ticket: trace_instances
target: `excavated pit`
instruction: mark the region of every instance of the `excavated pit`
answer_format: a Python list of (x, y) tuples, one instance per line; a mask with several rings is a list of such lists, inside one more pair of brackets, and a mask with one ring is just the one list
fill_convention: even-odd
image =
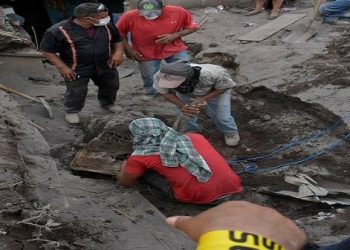
[[(132, 150), (131, 136), (128, 127), (129, 122), (138, 117), (156, 116), (171, 126), (175, 119), (175, 108), (161, 98), (157, 98), (151, 103), (142, 101), (139, 97), (142, 93), (140, 76), (133, 61), (126, 61), (119, 72), (134, 70), (132, 75), (122, 79), (117, 101), (123, 111), (117, 114), (111, 114), (99, 108), (96, 99), (96, 88), (91, 86), (82, 116), (83, 124), (76, 126), (67, 125), (63, 120), (63, 101), (64, 87), (55, 69), (49, 67), (44, 70), (39, 59), (28, 59), (0, 58), (7, 63), (2, 65), (0, 81), (33, 96), (45, 96), (55, 111), (55, 117), (52, 121), (45, 117), (42, 107), (19, 98), (15, 98), (20, 110), (37, 126), (44, 129), (40, 134), (46, 141), (42, 143), (44, 160), (31, 156), (35, 150), (23, 154), (23, 149), (18, 146), (18, 137), (23, 136), (28, 148), (42, 145), (36, 141), (30, 142), (32, 130), (23, 133), (23, 129), (33, 125), (27, 124), (24, 119), (19, 121), (23, 126), (16, 124), (16, 117), (4, 118), (6, 114), (12, 113), (12, 106), (4, 110), (0, 126), (2, 151), (0, 160), (1, 168), (0, 198), (4, 201), (1, 207), (0, 235), (4, 239), (0, 248), (19, 249), (36, 249), (44, 245), (49, 249), (111, 249), (118, 244), (123, 250), (134, 248), (125, 243), (125, 239), (140, 232), (132, 229), (135, 223), (127, 220), (120, 212), (133, 216), (139, 221), (150, 226), (158, 211), (138, 206), (136, 202), (128, 201), (129, 196), (141, 200), (139, 196), (133, 197), (133, 190), (137, 190), (165, 215), (193, 215), (210, 207), (184, 204), (168, 201), (158, 196), (142, 183), (128, 190), (117, 186), (113, 177), (93, 171), (85, 173), (78, 169), (72, 172), (72, 159), (79, 158), (80, 164), (93, 170), (99, 165), (104, 165), (111, 175), (115, 174), (113, 166), (127, 157)], [(202, 132), (227, 160), (242, 157), (260, 156), (295, 140), (306, 138), (324, 128), (328, 128), (344, 118), (334, 130), (325, 132), (317, 140), (305, 142), (266, 159), (251, 163), (263, 169), (306, 157), (327, 147), (342, 139), (349, 130), (345, 114), (350, 111), (347, 96), (329, 95), (332, 100), (341, 100), (342, 104), (331, 102), (321, 93), (319, 97), (313, 94), (322, 89), (338, 90), (342, 94), (349, 90), (349, 35), (345, 32), (341, 39), (329, 44), (327, 53), (316, 55), (302, 64), (293, 64), (288, 80), (278, 80), (278, 86), (267, 87), (250, 87), (246, 61), (242, 60), (242, 55), (252, 56), (248, 50), (257, 45), (238, 45), (231, 40), (234, 35), (223, 33), (214, 38), (227, 37), (215, 48), (217, 40), (210, 41), (212, 48), (203, 39), (203, 44), (192, 43), (194, 59), (199, 63), (214, 63), (226, 67), (234, 77), (248, 80), (237, 87), (232, 99), (232, 111), (236, 119), (241, 135), (241, 142), (238, 147), (228, 148), (210, 120), (201, 114)], [(328, 243), (337, 241), (350, 233), (350, 227), (346, 222), (350, 220), (350, 212), (347, 206), (323, 204), (274, 195), (270, 192), (281, 190), (294, 190), (298, 188), (284, 181), (285, 174), (305, 173), (318, 182), (347, 191), (350, 179), (349, 164), (349, 142), (328, 153), (298, 165), (276, 171), (252, 174), (240, 173), (245, 190), (232, 199), (242, 199), (272, 207), (296, 220), (299, 225), (305, 229), (312, 240)], [(44, 241), (27, 241), (35, 238), (38, 232), (37, 227), (15, 223), (37, 214), (48, 203), (64, 204), (60, 197), (66, 197), (71, 203), (69, 209), (59, 208), (58, 214), (50, 210), (48, 216), (35, 222), (42, 226), (47, 224), (49, 218), (62, 224), (52, 232), (44, 232), (41, 236)], [(262, 41), (261, 51), (252, 58), (256, 58), (270, 50), (281, 45), (277, 41)], [(208, 33), (215, 22), (224, 22), (226, 13), (207, 22)], [(140, 247), (153, 235), (147, 235), (135, 240), (135, 244)], [(232, 163), (233, 171), (243, 171), (247, 163)], [(279, 59), (289, 61), (299, 54), (288, 52), (289, 57)], [(148, 249), (164, 249), (163, 245), (158, 242)], [(54, 174), (46, 180), (46, 164)], [(30, 77), (46, 79), (44, 84), (40, 81), (27, 81)], [(11, 95), (6, 94), (3, 102), (14, 103), (14, 98), (5, 99)], [(266, 81), (262, 72), (261, 80), (254, 80), (254, 84)], [(205, 28), (197, 33), (206, 38)], [(34, 170), (30, 175), (25, 175), (28, 168)], [(59, 176), (61, 184), (54, 180), (54, 176)], [(184, 245), (181, 249), (194, 249)], [(43, 169), (35, 170), (39, 164)], [(56, 169), (50, 165), (56, 162)], [(239, 52), (239, 46), (245, 47)], [(138, 213), (139, 209), (146, 213)]]

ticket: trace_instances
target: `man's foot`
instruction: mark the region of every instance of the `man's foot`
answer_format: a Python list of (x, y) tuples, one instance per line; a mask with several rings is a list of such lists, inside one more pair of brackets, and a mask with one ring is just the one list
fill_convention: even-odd
[(117, 113), (122, 111), (123, 109), (122, 107), (115, 105), (109, 105), (105, 106), (102, 106), (103, 109), (106, 109), (114, 113)]
[(65, 113), (65, 121), (71, 124), (76, 124), (80, 123), (80, 119), (78, 113)]
[(230, 147), (238, 145), (239, 141), (240, 141), (240, 137), (238, 133), (237, 133), (233, 135), (226, 135), (224, 136), (226, 145), (228, 146), (232, 146)]
[(152, 87), (144, 87), (144, 94), (149, 95), (157, 95), (158, 93), (156, 89)]
[(144, 101), (150, 101), (155, 100), (153, 99), (157, 96), (155, 95), (148, 95), (144, 94), (141, 96), (141, 100)]
[(277, 19), (275, 18), (279, 17), (279, 11), (272, 11), (269, 16), (268, 19), (270, 20)]
[(246, 16), (250, 16), (258, 14), (262, 12), (262, 8), (261, 10), (254, 10), (244, 14)]

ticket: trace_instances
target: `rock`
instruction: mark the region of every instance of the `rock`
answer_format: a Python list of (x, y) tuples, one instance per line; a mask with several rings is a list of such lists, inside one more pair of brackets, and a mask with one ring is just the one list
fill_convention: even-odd
[(117, 124), (114, 128), (103, 132), (98, 136), (90, 141), (87, 146), (78, 152), (75, 157), (71, 163), (71, 169), (79, 171), (85, 171), (104, 174), (111, 175), (115, 175), (123, 160), (126, 160), (132, 151), (132, 141), (131, 134), (127, 126), (128, 125)]
[(218, 44), (216, 43), (211, 43), (210, 42), (209, 47), (213, 48), (218, 46)]
[(4, 8), (0, 7), (0, 49), (15, 48), (32, 46), (33, 48), (33, 44), (31, 38), (27, 32), (20, 26), (13, 26), (10, 24), (8, 19), (4, 13), (3, 9)]
[(70, 165), (73, 170), (80, 171), (84, 171), (110, 175), (115, 175), (122, 162), (131, 154), (133, 145), (132, 144), (132, 137), (128, 127), (128, 124), (133, 120), (140, 117), (132, 112), (125, 113), (121, 112), (122, 113), (115, 114), (92, 120), (87, 126), (87, 133), (88, 131), (87, 139), (90, 140), (88, 144), (76, 154)]
[(264, 115), (259, 118), (263, 121), (267, 121), (271, 120), (271, 116), (269, 115)]
[(195, 43), (187, 42), (186, 44), (188, 47), (188, 49), (192, 56), (193, 57), (195, 56), (203, 50), (203, 44), (201, 43)]

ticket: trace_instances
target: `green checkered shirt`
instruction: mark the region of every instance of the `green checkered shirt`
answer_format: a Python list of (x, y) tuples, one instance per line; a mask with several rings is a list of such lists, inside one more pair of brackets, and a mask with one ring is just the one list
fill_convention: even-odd
[(186, 136), (180, 134), (173, 129), (167, 126), (161, 121), (155, 118), (140, 118), (142, 119), (137, 119), (130, 123), (129, 128), (133, 135), (134, 150), (132, 155), (152, 155), (159, 154), (163, 165), (167, 167), (178, 167), (179, 164), (190, 173), (196, 177), (199, 182), (206, 183), (212, 175), (212, 172), (204, 159), (194, 148), (190, 139)]

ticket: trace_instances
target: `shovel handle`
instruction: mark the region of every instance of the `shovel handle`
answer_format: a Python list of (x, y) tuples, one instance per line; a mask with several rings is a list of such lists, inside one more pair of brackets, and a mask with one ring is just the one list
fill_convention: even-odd
[(1, 84), (0, 85), (0, 89), (5, 91), (11, 93), (18, 95), (31, 100), (36, 102), (40, 102), (41, 101), (35, 98), (20, 92), (14, 89), (8, 87)]

